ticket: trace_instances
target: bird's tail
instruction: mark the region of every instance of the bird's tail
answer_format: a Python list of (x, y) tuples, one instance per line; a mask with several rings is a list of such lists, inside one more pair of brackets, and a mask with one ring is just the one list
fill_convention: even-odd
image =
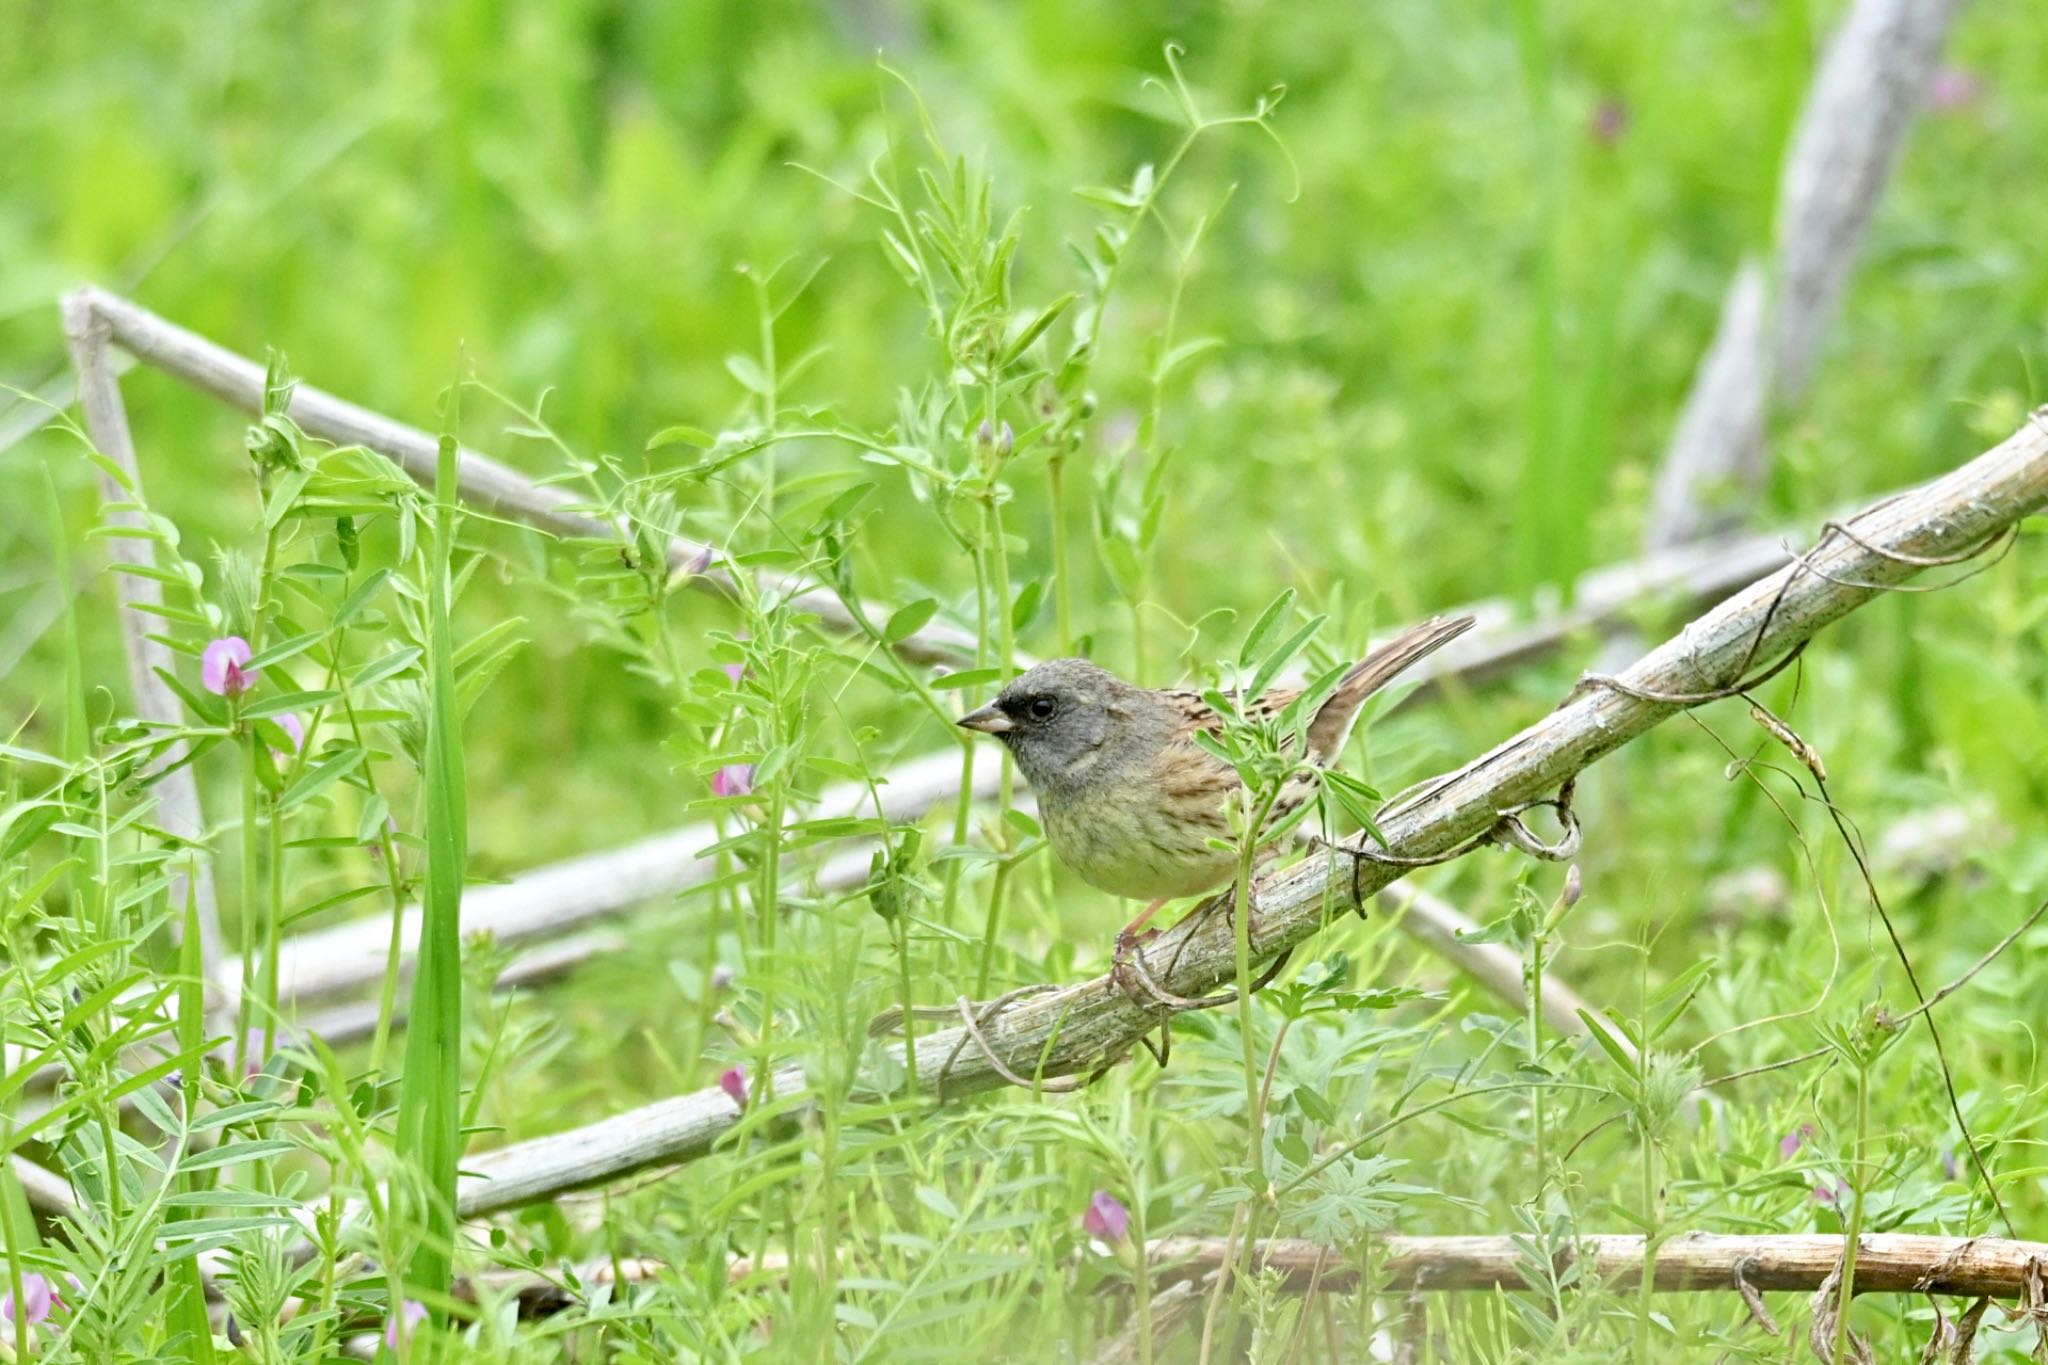
[(1333, 760), (1341, 749), (1361, 704), (1402, 672), (1474, 626), (1476, 617), (1468, 615), (1433, 618), (1408, 629), (1367, 655), (1348, 672), (1308, 726), (1309, 753), (1320, 764)]

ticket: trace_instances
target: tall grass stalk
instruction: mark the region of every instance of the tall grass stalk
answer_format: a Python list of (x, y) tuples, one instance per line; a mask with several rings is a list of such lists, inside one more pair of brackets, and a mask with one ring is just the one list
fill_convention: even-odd
[(459, 1128), (461, 1025), (460, 910), (467, 851), (466, 794), (450, 619), (451, 574), (458, 520), (455, 439), (445, 434), (440, 441), (435, 489), (435, 518), (427, 576), (429, 631), (427, 655), (428, 717), (423, 780), (426, 846), (421, 940), (409, 1012), (398, 1118), (399, 1151), (421, 1171), (427, 1196), (420, 1244), (411, 1263), (408, 1285), (435, 1296), (435, 1313), (448, 1286), (455, 1235), (455, 1192), (461, 1137)]

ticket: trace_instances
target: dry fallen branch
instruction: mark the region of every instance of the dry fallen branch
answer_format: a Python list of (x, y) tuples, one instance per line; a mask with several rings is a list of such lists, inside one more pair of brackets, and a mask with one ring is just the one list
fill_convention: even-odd
[[(160, 317), (126, 299), (90, 287), (66, 296), (66, 315), (89, 321), (142, 363), (164, 371), (234, 407), (253, 413), (261, 412), (265, 378), (264, 366)], [(305, 384), (295, 390), (288, 413), (308, 435), (340, 445), (360, 445), (386, 455), (417, 480), (431, 484), (438, 448), (436, 436)], [(460, 451), (461, 495), (553, 533), (582, 537), (614, 538), (619, 529), (575, 510), (579, 499), (554, 487), (543, 486), (472, 449)], [(973, 653), (973, 637), (936, 621), (897, 646), (907, 657), (932, 662), (956, 661)], [(796, 591), (791, 605), (842, 631), (854, 628), (845, 607), (829, 591)], [(668, 559), (677, 568), (694, 565), (712, 553), (706, 544), (678, 538), (671, 543)], [(692, 584), (729, 591), (731, 581), (716, 570), (691, 575)]]
[[(1543, 798), (1594, 762), (1689, 706), (1731, 694), (1758, 666), (1788, 658), (1821, 629), (1918, 571), (1899, 555), (1932, 557), (1984, 545), (2048, 501), (2048, 421), (2039, 415), (2003, 444), (1939, 480), (1876, 504), (1853, 519), (1855, 539), (1831, 532), (1806, 558), (1733, 595), (1605, 685), (1580, 688), (1551, 714), (1495, 749), (1394, 804), (1379, 817), (1388, 853), (1404, 859), (1436, 857), (1489, 836), (1504, 812)], [(961, 1029), (936, 1034), (917, 1047), (919, 1090), (950, 1099), (999, 1085), (1003, 1069), (1039, 1077), (1085, 1074), (1116, 1063), (1160, 1020), (1159, 1010), (1138, 1006), (1105, 976), (1020, 1000), (984, 1029), (990, 1056), (966, 1049)], [(510, 1207), (659, 1163), (686, 1160), (707, 1152), (740, 1116), (730, 1099), (716, 1088), (652, 1104), (601, 1122), (472, 1157), (458, 1198), (466, 1215)], [(1253, 947), (1258, 960), (1268, 960), (1314, 936), (1328, 913), (1341, 913), (1399, 878), (1402, 868), (1338, 852), (1322, 852), (1261, 880), (1254, 889)], [(1234, 945), (1223, 915), (1191, 914), (1142, 952), (1151, 976), (1177, 995), (1199, 997), (1234, 977)], [(806, 1085), (801, 1070), (790, 1066), (771, 1078), (777, 1096), (799, 1095)]]
[(10, 1170), (31, 1206), (45, 1213), (55, 1215), (72, 1213), (76, 1207), (76, 1200), (69, 1182), (62, 1176), (17, 1154), (9, 1157)]
[[(1868, 1234), (1859, 1239), (1855, 1278), (1857, 1292), (1910, 1292), (2017, 1298), (2048, 1259), (2048, 1243), (1986, 1237), (1966, 1238), (1911, 1234)], [(1741, 1283), (1760, 1291), (1813, 1291), (1841, 1264), (1845, 1237), (1825, 1234), (1732, 1236), (1679, 1235), (1658, 1243), (1653, 1252), (1653, 1289), (1660, 1291), (1736, 1290)], [(1387, 1292), (1519, 1289), (1528, 1285), (1522, 1270), (1529, 1264), (1521, 1238), (1488, 1236), (1385, 1236), (1372, 1244), (1377, 1287)], [(1576, 1265), (1581, 1275), (1621, 1290), (1640, 1286), (1646, 1242), (1641, 1234), (1586, 1235), (1560, 1248), (1552, 1263), (1558, 1269)], [(1283, 1272), (1293, 1287), (1305, 1287), (1320, 1257), (1331, 1259), (1322, 1283), (1333, 1290), (1356, 1287), (1356, 1271), (1320, 1244), (1294, 1238), (1258, 1242), (1253, 1265)], [(1150, 1244), (1149, 1261), (1162, 1277), (1203, 1275), (1221, 1263), (1227, 1251), (1224, 1238), (1171, 1238)]]
[[(1375, 1292), (1517, 1290), (1529, 1287), (1529, 1239), (1504, 1235), (1392, 1236), (1345, 1248), (1292, 1237), (1258, 1240), (1249, 1255), (1253, 1268), (1279, 1273), (1290, 1291), (1358, 1289), (1358, 1263), (1369, 1251)], [(1867, 1234), (1858, 1241), (1856, 1291), (2020, 1298), (2048, 1260), (2048, 1242), (1906, 1234)], [(1653, 1251), (1653, 1289), (1660, 1292), (1755, 1291), (1807, 1292), (1817, 1289), (1841, 1263), (1846, 1238), (1829, 1234), (1690, 1235), (1662, 1239)], [(1641, 1234), (1591, 1234), (1558, 1245), (1549, 1263), (1552, 1276), (1576, 1266), (1581, 1280), (1620, 1290), (1640, 1287), (1646, 1243)], [(1145, 1255), (1155, 1283), (1168, 1288), (1199, 1282), (1244, 1248), (1220, 1237), (1170, 1237), (1148, 1241)], [(546, 1317), (577, 1302), (568, 1277), (500, 1270), (478, 1277), (489, 1294), (517, 1297), (523, 1317)], [(631, 1257), (590, 1263), (572, 1278), (584, 1289), (649, 1282), (668, 1272), (660, 1261)], [(789, 1259), (772, 1252), (758, 1269), (751, 1258), (734, 1257), (726, 1278), (736, 1286), (762, 1275), (780, 1279), (790, 1273)]]

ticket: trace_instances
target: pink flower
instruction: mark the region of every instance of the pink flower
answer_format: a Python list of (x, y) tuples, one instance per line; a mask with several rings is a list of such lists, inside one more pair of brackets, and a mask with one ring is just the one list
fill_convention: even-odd
[(202, 656), (202, 682), (207, 690), (217, 695), (232, 697), (239, 696), (251, 690), (260, 678), (260, 671), (249, 671), (246, 667), (252, 652), (246, 640), (235, 635), (209, 641)]
[(384, 1339), (386, 1346), (395, 1351), (399, 1346), (401, 1336), (410, 1337), (417, 1325), (429, 1316), (428, 1308), (416, 1301), (407, 1299), (402, 1301), (398, 1314), (388, 1317)]
[(44, 1274), (29, 1272), (22, 1276), (23, 1299), (18, 1306), (11, 1289), (0, 1298), (0, 1338), (12, 1342), (20, 1329), (44, 1322), (55, 1308), (63, 1306), (61, 1295)]
[(1111, 1243), (1120, 1242), (1128, 1234), (1129, 1212), (1116, 1197), (1104, 1190), (1096, 1190), (1082, 1218), (1082, 1229), (1092, 1238)]
[[(283, 713), (272, 718), (277, 726), (284, 731), (291, 744), (293, 754), (303, 750), (306, 738), (306, 733), (303, 721), (294, 713)], [(282, 765), (292, 756), (273, 747), (269, 749), (273, 762)]]
[(1630, 113), (1628, 105), (1618, 97), (1610, 96), (1601, 101), (1594, 111), (1589, 121), (1588, 132), (1593, 141), (1604, 147), (1611, 147), (1618, 143), (1627, 131), (1630, 123)]
[(1812, 1125), (1803, 1123), (1793, 1132), (1786, 1135), (1779, 1144), (1779, 1148), (1781, 1159), (1789, 1160), (1802, 1148), (1804, 1141), (1814, 1135)]
[(1943, 66), (1937, 70), (1929, 80), (1926, 95), (1928, 105), (1938, 112), (1954, 112), (1978, 103), (1983, 93), (1982, 80), (1973, 72), (1953, 66)]
[(753, 765), (735, 764), (722, 767), (714, 776), (711, 786), (713, 794), (720, 797), (745, 796), (753, 792)]
[(747, 1078), (743, 1067), (736, 1066), (726, 1069), (720, 1076), (718, 1084), (722, 1091), (743, 1109), (747, 1101), (748, 1088)]
[(1844, 1182), (1837, 1181), (1831, 1186), (1817, 1185), (1812, 1188), (1812, 1199), (1817, 1203), (1841, 1208), (1850, 1201), (1851, 1192)]

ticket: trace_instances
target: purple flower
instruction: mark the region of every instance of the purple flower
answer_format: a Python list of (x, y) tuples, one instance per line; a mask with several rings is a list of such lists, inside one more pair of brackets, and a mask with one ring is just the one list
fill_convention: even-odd
[(1811, 1124), (1802, 1123), (1798, 1129), (1786, 1135), (1779, 1144), (1780, 1158), (1789, 1161), (1802, 1147), (1806, 1139), (1812, 1137), (1814, 1131)]
[(722, 1091), (743, 1109), (747, 1101), (748, 1087), (746, 1074), (742, 1067), (734, 1066), (726, 1070), (720, 1075), (718, 1084)]
[(1608, 96), (1597, 105), (1589, 121), (1588, 133), (1592, 140), (1603, 147), (1611, 147), (1617, 144), (1627, 131), (1630, 123), (1630, 113), (1627, 104), (1618, 97)]
[(1851, 1192), (1844, 1182), (1837, 1181), (1832, 1186), (1814, 1185), (1812, 1192), (1814, 1202), (1839, 1208), (1850, 1202)]
[(1951, 1181), (1955, 1181), (1961, 1178), (1961, 1169), (1956, 1152), (1951, 1148), (1944, 1148), (1940, 1154), (1940, 1165), (1946, 1178)]
[(207, 690), (217, 695), (232, 697), (239, 696), (251, 690), (260, 678), (260, 672), (245, 669), (252, 652), (246, 640), (237, 636), (214, 639), (207, 644), (202, 657), (202, 682)]
[(721, 797), (744, 796), (752, 793), (754, 768), (746, 763), (723, 766), (714, 776), (711, 786), (713, 794)]
[(1104, 1190), (1095, 1190), (1082, 1219), (1082, 1228), (1092, 1238), (1111, 1243), (1121, 1242), (1128, 1232), (1129, 1212), (1115, 1196)]
[(394, 1351), (398, 1349), (401, 1337), (410, 1337), (417, 1326), (429, 1316), (428, 1309), (420, 1302), (407, 1299), (402, 1301), (398, 1313), (388, 1318), (384, 1337), (385, 1345)]
[(1929, 79), (1926, 96), (1929, 107), (1939, 112), (1955, 112), (1977, 103), (1983, 94), (1982, 80), (1973, 72), (1953, 66), (1942, 66)]
[(0, 1297), (0, 1338), (12, 1341), (20, 1329), (44, 1322), (55, 1308), (63, 1305), (62, 1297), (46, 1276), (30, 1271), (22, 1276), (23, 1299), (18, 1306), (11, 1289)]
[[(291, 744), (293, 754), (303, 750), (306, 738), (306, 733), (303, 721), (294, 713), (283, 713), (273, 718), (278, 727), (284, 731)], [(273, 762), (283, 764), (292, 756), (273, 747), (270, 751)]]
[(721, 991), (730, 987), (735, 978), (735, 970), (725, 963), (715, 965), (710, 975), (710, 987), (715, 991)]

